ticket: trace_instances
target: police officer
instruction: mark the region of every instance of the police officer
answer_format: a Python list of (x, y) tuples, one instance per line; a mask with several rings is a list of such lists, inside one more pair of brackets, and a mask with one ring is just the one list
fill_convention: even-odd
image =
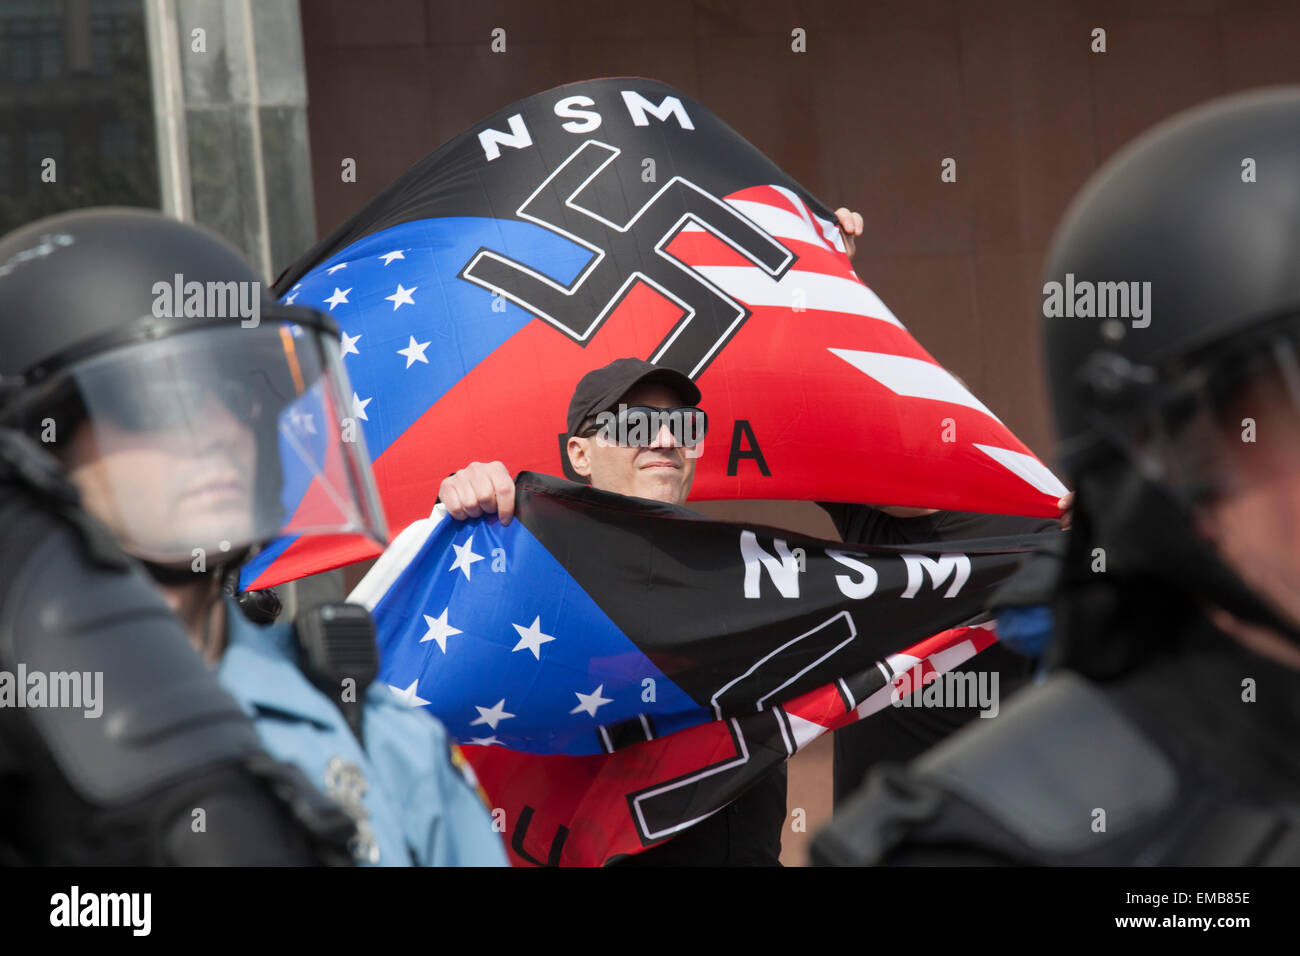
[[(436, 720), (413, 709), (374, 679), (377, 665), (372, 626), (364, 609), (341, 605), (310, 609), (294, 622), (265, 626), (276, 612), (275, 601), (232, 598), (230, 580), (239, 563), (264, 543), (287, 534), (363, 534), (382, 542), (386, 535), (361, 436), (346, 432), (349, 389), (338, 355), (337, 328), (315, 310), (277, 304), (265, 296), (257, 276), (228, 244), (203, 231), (142, 210), (89, 210), (35, 223), (6, 240), (0, 303), (12, 346), (2, 350), (5, 376), (21, 379), (22, 387), (3, 412), (7, 420), (54, 451), (84, 505), (144, 567), (189, 638), (254, 724), (263, 745), (275, 758), (307, 774), (313, 794), (327, 793), (356, 825), (350, 855), (365, 864), (501, 863), (505, 857), (485, 808)], [(132, 706), (132, 696), (119, 692), (120, 706)]]
[(1300, 88), (1289, 86), (1230, 97), (1180, 115), (1145, 135), (1109, 162), (1075, 200), (1048, 255), (1042, 328), (1063, 466), (1076, 488), (1074, 523), (1057, 593), (1053, 676), (1020, 695), (995, 721), (965, 730), (906, 767), (882, 768), (814, 843), (819, 862), (1213, 865), (1300, 864), (1300, 552), (1300, 107)]
[[(123, 312), (117, 286), (131, 282), (120, 269), (148, 269), (151, 252), (132, 227), (141, 213), (66, 216), (43, 221), (0, 240), (0, 423), (0, 449), (0, 795), (0, 862), (12, 865), (284, 865), (349, 862), (355, 824), (294, 769), (269, 758), (248, 719), (188, 645), (185, 630), (139, 563), (122, 550), (123, 539), (85, 510), (80, 492), (49, 448), (56, 446), (60, 427), (71, 429), (78, 382), (89, 383), (92, 374), (77, 371), (80, 344), (128, 323), (140, 310)], [(176, 262), (197, 270), (209, 237), (177, 224), (168, 238), (181, 244)], [(107, 411), (97, 400), (79, 406), (83, 421), (92, 422)], [(131, 339), (121, 335), (121, 369), (133, 367)], [(76, 700), (54, 699), (59, 686), (76, 689)]]

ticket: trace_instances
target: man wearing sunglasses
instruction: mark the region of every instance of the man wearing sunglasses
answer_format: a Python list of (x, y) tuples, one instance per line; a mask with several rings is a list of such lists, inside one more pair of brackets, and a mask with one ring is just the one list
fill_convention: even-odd
[[(635, 358), (621, 358), (584, 376), (576, 385), (565, 420), (569, 436), (565, 449), (572, 472), (599, 490), (680, 505), (686, 504), (708, 423), (699, 389), (685, 374)], [(628, 865), (778, 865), (780, 852), (780, 836), (786, 812), (786, 770), (784, 764), (728, 806), (660, 846), (626, 858)], [(505, 525), (513, 518), (515, 495), (513, 480), (502, 461), (474, 462), (442, 481), (438, 496), (452, 518), (462, 520), (494, 512)]]
[[(576, 387), (568, 410), (566, 451), (571, 471), (600, 490), (682, 505), (687, 501), (708, 423), (698, 387), (682, 373), (635, 358), (621, 358), (584, 376)], [(753, 785), (738, 800), (664, 844), (625, 859), (627, 865), (779, 865), (782, 832), (787, 810), (787, 771), (784, 764)], [(826, 505), (846, 541), (898, 544), (1027, 532), (1052, 526), (1051, 522), (994, 515), (961, 515), (929, 509), (876, 509), (865, 505)], [(922, 714), (911, 708), (875, 717), (886, 726), (852, 740), (842, 756), (837, 746), (837, 792), (854, 790), (869, 763), (884, 755), (918, 753), (976, 715), (974, 708)], [(503, 462), (472, 463), (441, 482), (439, 498), (457, 521), (494, 512), (506, 524), (514, 512), (514, 483)], [(993, 655), (981, 655), (981, 668), (1001, 667), (1009, 685), (1029, 675), (1032, 663), (998, 648)]]
[[(681, 505), (689, 495), (708, 417), (697, 405), (701, 392), (685, 374), (635, 358), (621, 358), (584, 376), (575, 389), (565, 421), (569, 435), (565, 448), (571, 471), (597, 489)], [(502, 461), (495, 461), (489, 463), (473, 462), (441, 482), (439, 497), (453, 519), (463, 520), (494, 512), (507, 525), (514, 512), (514, 482)]]
[[(621, 358), (584, 376), (576, 387), (568, 411), (566, 452), (571, 471), (598, 489), (682, 505), (688, 498), (707, 425), (699, 388), (682, 373), (633, 358)], [(781, 832), (786, 818), (787, 774), (784, 764), (727, 807), (664, 844), (626, 859), (632, 865), (779, 865)], [(823, 503), (845, 542), (896, 545), (1030, 533), (1057, 527), (1053, 521), (1012, 516), (957, 513), (920, 508), (873, 507), (863, 504)], [(885, 759), (911, 759), (977, 716), (978, 708), (891, 709), (836, 733), (834, 787), (837, 801), (855, 790), (871, 765)], [(471, 463), (441, 482), (439, 497), (453, 519), (463, 520), (494, 512), (507, 525), (514, 512), (514, 482), (502, 461)], [(1000, 685), (1006, 694), (1028, 682), (1034, 666), (1030, 659), (995, 645), (966, 667), (999, 671)], [(861, 216), (843, 208), (836, 211), (850, 256), (864, 225)], [(1069, 498), (1062, 500), (1063, 516), (1068, 514)]]

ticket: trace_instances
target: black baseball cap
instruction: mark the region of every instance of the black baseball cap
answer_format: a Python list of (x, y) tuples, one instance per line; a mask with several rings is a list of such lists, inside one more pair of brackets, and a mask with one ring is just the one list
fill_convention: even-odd
[(697, 405), (702, 397), (699, 388), (684, 374), (674, 369), (655, 365), (642, 359), (629, 357), (617, 359), (605, 366), (587, 373), (577, 384), (569, 406), (566, 422), (569, 435), (575, 435), (585, 420), (614, 406), (622, 396), (639, 384), (648, 383), (662, 384), (675, 390), (687, 405)]

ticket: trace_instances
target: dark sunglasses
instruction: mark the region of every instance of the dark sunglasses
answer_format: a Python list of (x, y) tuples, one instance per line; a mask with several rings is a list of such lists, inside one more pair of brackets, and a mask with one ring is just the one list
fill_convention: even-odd
[[(577, 436), (586, 438), (604, 433), (607, 440), (622, 447), (646, 447), (654, 443), (662, 427), (667, 425), (677, 444), (686, 448), (693, 448), (703, 440), (707, 431), (707, 413), (697, 406), (683, 406), (664, 408), (642, 405), (620, 406), (618, 413), (605, 412), (598, 416), (596, 421)], [(614, 417), (612, 422), (608, 419), (602, 424), (599, 419), (612, 413)]]

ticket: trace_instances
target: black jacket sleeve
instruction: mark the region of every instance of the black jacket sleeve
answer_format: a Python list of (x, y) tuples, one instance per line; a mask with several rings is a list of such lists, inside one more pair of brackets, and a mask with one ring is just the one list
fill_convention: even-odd
[(1059, 529), (1059, 525), (1054, 519), (966, 512), (944, 511), (913, 517), (899, 518), (867, 505), (826, 502), (817, 503), (830, 514), (843, 540), (852, 544), (899, 546), (946, 540), (958, 540), (1026, 534)]

